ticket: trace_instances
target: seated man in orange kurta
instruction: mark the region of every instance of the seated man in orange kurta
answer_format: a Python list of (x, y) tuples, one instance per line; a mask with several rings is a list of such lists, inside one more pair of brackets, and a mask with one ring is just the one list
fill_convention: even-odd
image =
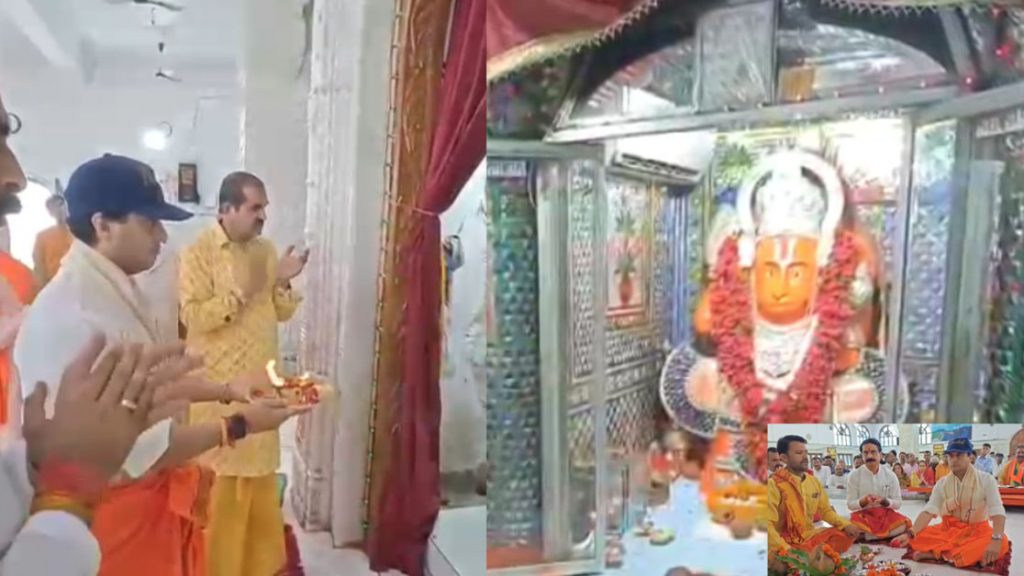
[[(935, 560), (947, 562), (958, 568), (977, 566), (988, 566), (1008, 559), (1009, 543), (1004, 530), (1006, 515), (995, 479), (992, 475), (976, 470), (969, 459), (974, 449), (969, 439), (958, 438), (950, 441), (945, 451), (949, 456), (951, 473), (937, 482), (925, 508), (918, 516), (910, 532), (894, 539), (891, 544), (898, 547), (909, 544), (914, 560)], [(930, 521), (938, 515), (942, 518), (941, 523), (929, 526)]]
[(999, 480), (1000, 484), (1006, 486), (1024, 486), (1024, 446), (1018, 446), (1015, 451), (1015, 457), (1011, 460), (1007, 462), (1002, 471), (1001, 477)]
[[(820, 481), (807, 473), (807, 453), (806, 440), (798, 436), (786, 436), (778, 441), (777, 450), (786, 467), (776, 472), (769, 480), (769, 547), (771, 556), (787, 553), (792, 547), (809, 552), (823, 545), (829, 545), (840, 554), (848, 550), (856, 538), (862, 534), (863, 530), (838, 514), (832, 506)], [(815, 527), (812, 518), (817, 516), (834, 527)]]

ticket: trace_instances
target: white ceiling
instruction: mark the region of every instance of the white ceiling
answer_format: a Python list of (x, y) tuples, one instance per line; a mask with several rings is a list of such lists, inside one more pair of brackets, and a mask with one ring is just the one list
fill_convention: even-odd
[[(88, 76), (88, 71), (103, 68), (139, 67), (154, 71), (161, 67), (177, 70), (193, 67), (236, 67), (242, 34), (242, 0), (167, 0), (184, 7), (183, 11), (176, 13), (156, 7), (133, 4), (130, 0), (4, 0), (0, 7), (0, 68), (9, 70), (13, 68), (38, 68), (41, 64), (62, 68)], [(157, 47), (163, 41), (166, 49), (162, 55)]]

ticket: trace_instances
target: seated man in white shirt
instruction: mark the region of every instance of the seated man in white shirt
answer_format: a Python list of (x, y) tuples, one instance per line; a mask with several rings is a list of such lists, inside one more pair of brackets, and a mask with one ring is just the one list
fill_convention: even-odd
[(879, 441), (873, 438), (868, 438), (861, 443), (860, 450), (865, 464), (852, 472), (848, 481), (847, 498), (848, 509), (852, 512), (851, 521), (865, 531), (864, 538), (868, 540), (888, 539), (900, 535), (910, 528), (911, 524), (909, 518), (897, 512), (902, 503), (899, 481), (892, 470), (882, 464), (881, 446)]
[[(1008, 561), (1009, 544), (1005, 532), (1006, 513), (994, 477), (975, 468), (970, 461), (974, 449), (969, 439), (957, 438), (949, 442), (945, 452), (949, 457), (951, 472), (937, 482), (925, 508), (919, 515), (910, 531), (893, 540), (893, 546), (909, 546), (914, 553), (913, 560), (937, 560), (947, 562), (958, 568), (990, 565)], [(941, 516), (942, 522), (935, 525), (928, 525), (937, 516)]]
[(829, 467), (822, 465), (822, 459), (816, 456), (812, 458), (812, 475), (821, 482), (822, 486), (827, 488), (830, 484), (831, 470)]

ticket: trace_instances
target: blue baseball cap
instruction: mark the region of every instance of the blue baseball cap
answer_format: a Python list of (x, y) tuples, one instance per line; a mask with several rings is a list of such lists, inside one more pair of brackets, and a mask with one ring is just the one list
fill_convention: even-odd
[(969, 439), (965, 438), (956, 438), (949, 441), (945, 450), (948, 453), (974, 453), (973, 445)]
[(91, 219), (94, 214), (103, 213), (119, 217), (135, 214), (154, 220), (171, 221), (182, 221), (191, 218), (194, 214), (166, 202), (161, 188), (151, 167), (139, 161), (121, 156), (107, 154), (101, 157), (91, 160), (77, 168), (71, 176), (65, 190), (65, 196), (69, 221), (82, 222)]

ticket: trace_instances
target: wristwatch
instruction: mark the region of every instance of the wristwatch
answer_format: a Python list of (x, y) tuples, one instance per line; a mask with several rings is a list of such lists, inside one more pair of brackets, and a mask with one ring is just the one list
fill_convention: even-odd
[(243, 439), (247, 436), (249, 427), (247, 422), (242, 414), (235, 414), (226, 418), (227, 422), (227, 434), (229, 442), (232, 444)]
[(1000, 541), (1003, 539), (1004, 535), (1002, 534), (993, 534), (992, 536), (992, 540), (995, 541)]

